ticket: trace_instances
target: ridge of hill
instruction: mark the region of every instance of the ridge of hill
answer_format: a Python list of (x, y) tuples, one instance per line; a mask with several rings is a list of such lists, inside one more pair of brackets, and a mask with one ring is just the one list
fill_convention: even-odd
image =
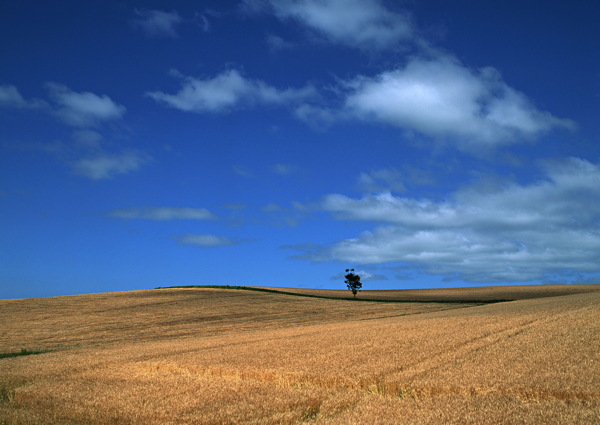
[(194, 285), (159, 287), (155, 289), (196, 288), (233, 289), (274, 293), (317, 298), (362, 301), (391, 302), (398, 303), (406, 302), (467, 303), (478, 303), (482, 304), (568, 295), (600, 291), (600, 284), (576, 284), (574, 285), (516, 285), (448, 288), (414, 289), (386, 290), (362, 290), (357, 297), (353, 297), (349, 291), (328, 289), (250, 286), (212, 285)]
[[(515, 285), (493, 286), (448, 288), (410, 289), (388, 290), (366, 290), (360, 291), (357, 299), (372, 300), (412, 301), (429, 302), (477, 302), (488, 303), (551, 297), (600, 291), (600, 284), (574, 284), (572, 285)], [(334, 298), (352, 299), (351, 293), (346, 290), (314, 289), (304, 288), (254, 287), (250, 287), (304, 295), (315, 295)]]
[(217, 285), (191, 285), (187, 286), (180, 286), (158, 287), (155, 289), (212, 289), (253, 291), (294, 296), (323, 299), (362, 302), (406, 303), (444, 303), (477, 305), (500, 302), (514, 301), (514, 299), (484, 299), (474, 298), (470, 299), (450, 298), (446, 299), (442, 296), (434, 297), (404, 297), (403, 290), (395, 291), (382, 291), (376, 290), (368, 291), (366, 295), (357, 297), (349, 296), (346, 291), (334, 290), (269, 287), (243, 286)]

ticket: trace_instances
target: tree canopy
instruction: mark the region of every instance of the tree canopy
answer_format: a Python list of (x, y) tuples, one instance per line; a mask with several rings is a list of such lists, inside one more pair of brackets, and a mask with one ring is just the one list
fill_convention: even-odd
[(362, 286), (359, 275), (354, 273), (354, 269), (346, 269), (345, 280), (348, 289), (353, 293), (354, 297), (356, 297), (357, 292), (361, 290)]

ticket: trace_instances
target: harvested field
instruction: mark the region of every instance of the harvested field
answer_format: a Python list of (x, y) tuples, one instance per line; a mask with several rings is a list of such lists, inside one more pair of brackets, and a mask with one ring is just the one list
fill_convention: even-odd
[(23, 300), (0, 300), (0, 353), (15, 353), (22, 349), (56, 351), (0, 358), (0, 424), (403, 424), (463, 423), (468, 424), (600, 424), (600, 286), (577, 289), (563, 287), (570, 294), (549, 296), (547, 287), (537, 287), (543, 299), (533, 297), (534, 287), (519, 301), (483, 305), (462, 303), (373, 303), (298, 297), (280, 294), (229, 289), (168, 289)]
[[(442, 301), (483, 301), (506, 300), (519, 300), (567, 295), (600, 291), (600, 285), (522, 285), (518, 286), (497, 286), (466, 288), (422, 289), (398, 290), (370, 290), (360, 291), (358, 298), (371, 300)], [(346, 290), (327, 290), (300, 288), (279, 288), (263, 287), (264, 289), (277, 290), (298, 294), (353, 299), (352, 294)]]

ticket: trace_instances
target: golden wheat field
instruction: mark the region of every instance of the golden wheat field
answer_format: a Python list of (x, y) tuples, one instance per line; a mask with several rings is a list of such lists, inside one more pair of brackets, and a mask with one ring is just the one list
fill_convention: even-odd
[[(164, 289), (33, 299), (0, 301), (0, 424), (507, 424), (600, 424), (600, 285), (579, 286), (478, 288), (419, 291), (364, 291), (359, 297), (420, 300), (429, 302), (389, 303), (310, 298), (282, 294), (234, 289)], [(513, 299), (517, 301), (483, 304), (475, 301), (483, 299)], [(24, 350), (39, 350), (38, 354), (7, 356)], [(331, 294), (310, 289), (309, 295)], [(432, 301), (472, 300), (460, 303)]]

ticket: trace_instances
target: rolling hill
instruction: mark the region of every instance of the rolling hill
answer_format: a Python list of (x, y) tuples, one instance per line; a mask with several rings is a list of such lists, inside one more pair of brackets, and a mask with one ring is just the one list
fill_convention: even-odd
[[(591, 424), (600, 422), (600, 285), (559, 286), (475, 288), (415, 291), (363, 291), (359, 297), (401, 302), (358, 302), (342, 299), (314, 298), (348, 296), (342, 292), (275, 288), (271, 290), (301, 293), (310, 297), (274, 292), (225, 288), (176, 288), (48, 298), (0, 301), (0, 424), (300, 424), (437, 424), (444, 423), (477, 424)], [(481, 303), (501, 299), (516, 301)]]

